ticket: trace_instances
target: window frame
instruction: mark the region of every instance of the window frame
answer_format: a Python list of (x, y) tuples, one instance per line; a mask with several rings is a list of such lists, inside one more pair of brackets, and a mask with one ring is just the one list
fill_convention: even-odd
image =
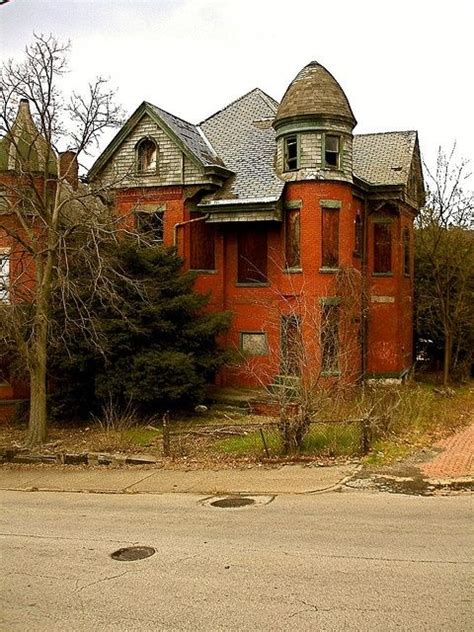
[[(388, 277), (393, 276), (393, 270), (394, 266), (393, 261), (393, 220), (389, 219), (374, 219), (372, 222), (372, 275), (381, 277), (386, 276)], [(376, 230), (382, 227), (389, 230), (389, 240), (386, 242), (389, 244), (390, 256), (390, 266), (388, 270), (377, 270), (376, 267), (377, 259), (376, 234)]]
[[(342, 143), (342, 136), (338, 134), (329, 133), (325, 133), (324, 136), (322, 159), (323, 168), (327, 169), (336, 170), (341, 170)], [(329, 151), (333, 154), (336, 154), (336, 163), (335, 165), (328, 163), (327, 158), (327, 142), (328, 138), (333, 138), (337, 139), (338, 147), (337, 152)]]
[(10, 304), (11, 278), (11, 248), (0, 248), (0, 303), (6, 304)]
[[(300, 141), (299, 134), (291, 134), (283, 137), (283, 172), (294, 172), (300, 169)], [(288, 153), (288, 147), (289, 141), (294, 141), (295, 146), (296, 150), (296, 155), (290, 159), (295, 161), (295, 167), (289, 167), (288, 161), (290, 160)]]
[[(195, 272), (210, 273), (216, 272), (216, 240), (215, 227), (211, 224), (206, 224), (205, 220), (206, 214), (199, 211), (190, 211), (190, 220), (203, 218), (202, 220), (189, 224), (189, 269)], [(193, 231), (198, 226), (204, 225), (211, 234), (212, 231), (212, 257), (213, 267), (194, 267), (193, 255), (195, 254), (193, 250)]]
[[(321, 375), (325, 377), (334, 376), (338, 376), (341, 374), (340, 359), (341, 343), (340, 339), (341, 333), (341, 302), (339, 297), (324, 297), (320, 299), (320, 348), (321, 358), (320, 365)], [(323, 338), (324, 330), (323, 315), (325, 311), (331, 311), (336, 314), (335, 329), (331, 334), (334, 342), (333, 348), (330, 355), (331, 362), (326, 361), (328, 345), (326, 338)], [(328, 323), (330, 317), (328, 315)]]
[[(241, 272), (241, 241), (244, 237), (244, 236), (249, 237), (249, 229), (247, 228), (238, 232), (237, 237), (236, 251), (237, 257), (237, 273), (236, 286), (241, 287), (264, 287), (269, 285), (268, 274), (268, 230), (264, 229), (261, 229), (261, 235), (265, 237), (265, 268), (262, 274), (261, 280), (248, 278), (243, 281), (240, 276)], [(255, 267), (256, 272), (260, 273), (260, 271)], [(247, 258), (247, 264), (251, 263)], [(243, 257), (242, 261), (245, 260)]]
[[(285, 272), (302, 272), (301, 255), (301, 203), (298, 202), (294, 204), (289, 203), (284, 210), (284, 268)], [(290, 220), (291, 214), (298, 218), (295, 223), (298, 227), (297, 232), (297, 263), (294, 261), (290, 266), (288, 256), (291, 246), (289, 239), (290, 234), (290, 230), (293, 226), (293, 224)]]
[(161, 240), (151, 236), (150, 240), (158, 245), (162, 245), (164, 241), (165, 212), (164, 209), (157, 209), (152, 211), (144, 209), (137, 209), (135, 212), (137, 223), (138, 232), (144, 236), (154, 232), (158, 229), (154, 228), (150, 228), (145, 231), (142, 223), (144, 218), (159, 217), (161, 218)]
[[(158, 172), (158, 149), (159, 147), (157, 141), (153, 137), (149, 136), (145, 136), (140, 139), (136, 144), (135, 149), (135, 174), (139, 176), (145, 176), (156, 175)], [(154, 168), (142, 169), (140, 167), (140, 153), (141, 147), (146, 143), (153, 143), (155, 150), (155, 164)]]
[[(321, 261), (320, 272), (333, 273), (339, 271), (340, 261), (340, 214), (342, 203), (336, 200), (320, 200), (321, 224)], [(325, 239), (325, 231), (324, 227), (325, 223), (325, 213), (334, 213), (337, 218), (337, 261), (336, 265), (329, 264), (324, 260), (325, 256), (325, 244), (327, 243)]]
[(402, 263), (403, 275), (408, 278), (411, 278), (412, 274), (411, 249), (411, 237), (409, 228), (406, 225), (402, 230)]
[[(250, 357), (263, 357), (268, 356), (269, 352), (268, 336), (267, 332), (263, 331), (239, 331), (239, 348), (242, 354), (246, 354)], [(262, 336), (264, 340), (265, 351), (261, 353), (252, 353), (244, 349), (244, 336)]]

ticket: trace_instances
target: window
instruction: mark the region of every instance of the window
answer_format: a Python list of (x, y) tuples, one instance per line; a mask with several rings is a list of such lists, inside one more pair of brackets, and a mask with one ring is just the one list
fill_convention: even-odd
[(137, 214), (137, 220), (138, 228), (141, 234), (148, 239), (154, 242), (161, 243), (163, 242), (164, 232), (164, 213), (160, 211), (156, 212), (138, 211)]
[(324, 164), (326, 167), (338, 169), (340, 160), (340, 137), (333, 135), (325, 135), (324, 158)]
[(304, 353), (304, 347), (302, 337), (302, 324), (301, 317), (296, 314), (290, 314), (281, 316), (281, 339), (280, 343), (281, 349), (281, 363), (280, 370), (283, 375), (288, 375), (299, 376), (301, 371), (301, 363)]
[(10, 251), (0, 251), (0, 302), (9, 302), (10, 288)]
[(240, 337), (241, 351), (249, 355), (258, 356), (264, 356), (268, 354), (267, 334), (263, 332), (241, 332)]
[(238, 275), (237, 279), (238, 283), (249, 284), (259, 284), (266, 283), (267, 279), (267, 233), (265, 229), (248, 227), (248, 230), (243, 231), (238, 234)]
[(137, 173), (154, 173), (157, 169), (157, 147), (155, 142), (152, 139), (146, 138), (140, 141), (137, 146)]
[(290, 171), (296, 170), (299, 168), (298, 153), (298, 138), (295, 134), (295, 136), (289, 136), (284, 139), (284, 171)]
[[(190, 228), (190, 268), (194, 270), (215, 270), (215, 230), (213, 226), (205, 223), (203, 220), (189, 224)], [(195, 211), (190, 214), (191, 219), (197, 219), (205, 216), (202, 213)]]
[(287, 268), (299, 268), (301, 264), (300, 255), (300, 209), (287, 209), (285, 216), (285, 264)]
[(322, 219), (322, 268), (336, 269), (339, 264), (339, 210), (336, 208), (328, 208), (324, 207), (321, 209)]
[(373, 271), (377, 274), (390, 274), (392, 271), (391, 250), (392, 252), (392, 232), (390, 223), (382, 223), (378, 222), (373, 225), (374, 243), (374, 258)]
[(363, 231), (362, 220), (360, 215), (356, 215), (354, 227), (355, 233), (354, 237), (355, 239), (355, 243), (354, 254), (359, 256), (362, 254), (363, 240)]
[(411, 271), (410, 268), (410, 234), (408, 228), (404, 228), (403, 231), (403, 268), (405, 276), (410, 276)]
[(320, 333), (321, 355), (321, 368), (323, 373), (335, 374), (339, 372), (339, 331), (340, 307), (337, 302), (331, 302), (329, 303), (323, 303), (321, 307), (321, 326)]

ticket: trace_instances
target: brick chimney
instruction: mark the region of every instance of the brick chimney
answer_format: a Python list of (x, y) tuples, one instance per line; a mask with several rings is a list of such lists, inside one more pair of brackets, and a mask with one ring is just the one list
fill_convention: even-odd
[(74, 151), (68, 150), (59, 154), (59, 168), (60, 176), (65, 178), (65, 179), (72, 187), (75, 191), (78, 187), (79, 180), (78, 175), (78, 165), (77, 156)]

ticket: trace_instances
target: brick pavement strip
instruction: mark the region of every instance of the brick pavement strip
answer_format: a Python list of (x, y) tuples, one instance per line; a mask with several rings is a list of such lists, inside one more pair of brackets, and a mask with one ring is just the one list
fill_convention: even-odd
[(474, 453), (474, 423), (471, 426), (451, 436), (436, 443), (433, 447), (443, 451), (431, 461), (421, 466), (422, 474), (429, 477), (449, 477), (447, 478), (461, 477), (474, 475), (473, 459)]

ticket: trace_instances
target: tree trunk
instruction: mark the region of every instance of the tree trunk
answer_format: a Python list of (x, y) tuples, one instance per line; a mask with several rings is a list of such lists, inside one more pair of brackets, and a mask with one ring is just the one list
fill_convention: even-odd
[(452, 352), (452, 337), (450, 333), (445, 333), (444, 344), (443, 374), (443, 386), (446, 387), (448, 386), (450, 375), (451, 360)]
[(46, 440), (47, 434), (47, 323), (46, 319), (42, 319), (38, 326), (37, 334), (30, 351), (33, 357), (30, 363), (30, 406), (28, 430), (27, 445), (32, 446), (41, 445)]

